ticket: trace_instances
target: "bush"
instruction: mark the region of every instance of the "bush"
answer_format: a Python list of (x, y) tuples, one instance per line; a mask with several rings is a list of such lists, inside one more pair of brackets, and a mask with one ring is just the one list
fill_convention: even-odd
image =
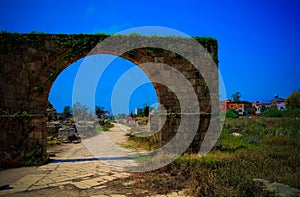
[(299, 119), (300, 115), (300, 109), (289, 109), (285, 111), (284, 114), (285, 117), (298, 117)]
[(226, 113), (226, 118), (238, 118), (239, 116), (237, 111), (233, 109), (229, 109)]
[(24, 164), (28, 166), (41, 165), (45, 164), (47, 160), (47, 155), (44, 146), (40, 144), (38, 144), (30, 148), (24, 150), (24, 157), (25, 159)]
[(248, 109), (248, 114), (256, 114), (255, 110), (254, 109), (250, 109), (249, 111)]
[(284, 111), (281, 111), (273, 107), (270, 107), (266, 109), (262, 112), (261, 116), (262, 115), (264, 117), (282, 117), (284, 115)]
[(104, 128), (102, 129), (104, 132), (109, 131), (109, 128)]
[[(283, 112), (284, 116), (281, 118), (271, 118), (259, 117), (251, 119), (247, 118), (237, 119), (227, 119), (224, 127), (223, 128), (222, 136), (225, 137), (230, 134), (236, 132), (241, 134), (245, 137), (255, 137), (257, 138), (275, 136), (288, 137), (300, 137), (300, 118), (296, 117), (286, 117), (288, 110)], [(291, 113), (293, 112), (288, 112)]]
[(300, 109), (300, 91), (296, 91), (298, 92), (293, 92), (286, 100), (286, 104), (287, 108), (292, 109)]

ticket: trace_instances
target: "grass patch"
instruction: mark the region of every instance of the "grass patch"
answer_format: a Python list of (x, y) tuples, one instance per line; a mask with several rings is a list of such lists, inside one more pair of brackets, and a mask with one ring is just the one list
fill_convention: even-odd
[[(178, 158), (172, 163), (160, 169), (154, 171), (142, 173), (134, 173), (133, 178), (136, 182), (132, 187), (147, 189), (152, 194), (166, 194), (172, 191), (176, 191), (186, 189), (187, 195), (196, 196), (271, 196), (273, 195), (261, 189), (261, 185), (252, 179), (259, 178), (288, 185), (292, 187), (300, 189), (300, 183), (299, 179), (300, 175), (300, 118), (269, 118), (259, 117), (257, 118), (251, 118), (227, 119), (221, 135), (221, 147), (212, 151), (205, 156), (201, 158), (197, 155), (184, 155)], [(137, 137), (134, 137), (129, 140), (133, 142), (134, 146), (149, 147), (149, 142), (153, 143), (156, 141), (145, 138), (141, 139)], [(242, 136), (232, 136), (232, 133), (240, 133)]]
[(279, 182), (296, 188), (300, 188), (299, 177), (300, 177), (299, 164), (300, 159), (299, 154), (300, 149), (294, 147), (293, 151), (287, 151), (293, 147), (287, 146), (286, 148), (278, 147), (268, 147), (268, 145), (260, 145), (263, 147), (255, 150), (246, 148), (237, 151), (233, 153), (219, 150), (214, 150), (201, 159), (198, 155), (184, 155), (172, 163), (160, 169), (154, 171), (142, 173), (135, 173), (134, 178), (142, 181), (137, 183), (132, 187), (135, 187), (149, 190), (156, 194), (165, 194), (171, 191), (176, 191), (186, 189), (187, 195), (198, 196), (265, 196), (269, 194), (262, 190), (259, 184), (253, 181), (253, 178), (261, 178), (269, 180), (273, 182)]
[(128, 141), (127, 143), (122, 145), (123, 148), (133, 148), (145, 150), (150, 151), (155, 150), (158, 146), (158, 133), (156, 133), (154, 134), (146, 137), (140, 136), (129, 135)]
[(102, 128), (104, 127), (97, 127), (96, 130), (96, 132), (105, 132), (109, 131), (109, 128), (104, 128), (106, 127)]

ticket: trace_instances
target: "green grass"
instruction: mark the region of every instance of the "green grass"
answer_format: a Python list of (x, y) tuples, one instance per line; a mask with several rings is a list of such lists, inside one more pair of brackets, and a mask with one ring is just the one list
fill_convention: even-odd
[(96, 130), (96, 132), (105, 132), (109, 131), (109, 128), (104, 128), (106, 127), (102, 128), (103, 127), (97, 127)]
[(136, 148), (145, 150), (150, 151), (155, 150), (158, 146), (158, 133), (156, 133), (152, 135), (147, 137), (139, 136), (129, 136), (128, 141), (127, 143), (122, 145), (123, 148)]
[[(288, 185), (295, 188), (300, 188), (300, 119), (296, 117), (284, 118), (273, 118), (255, 117), (257, 118), (250, 118), (227, 119), (221, 135), (221, 147), (212, 151), (205, 156), (201, 158), (197, 155), (183, 155), (170, 164), (160, 169), (154, 171), (143, 173), (136, 173), (132, 179), (144, 180), (141, 182), (137, 181), (134, 187), (146, 189), (155, 193), (166, 194), (173, 190), (178, 190), (187, 189), (187, 194), (194, 196), (266, 196), (271, 195), (262, 190), (261, 186), (252, 180), (255, 178), (260, 178), (268, 180), (272, 182), (277, 182)], [(139, 144), (143, 147), (147, 147), (150, 140), (146, 139), (142, 140), (137, 138), (132, 138), (131, 141), (139, 141), (135, 145)], [(243, 135), (239, 137), (236, 137), (231, 135), (234, 131)]]

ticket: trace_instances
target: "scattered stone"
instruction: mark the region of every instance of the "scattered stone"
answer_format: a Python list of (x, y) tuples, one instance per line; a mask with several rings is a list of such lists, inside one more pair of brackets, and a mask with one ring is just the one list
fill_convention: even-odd
[(178, 194), (178, 196), (186, 196), (185, 191), (179, 191)]
[(124, 186), (131, 185), (135, 184), (137, 182), (133, 180), (132, 181), (124, 182), (123, 184)]
[(104, 185), (99, 185), (101, 186), (93, 187), (95, 189), (102, 189), (108, 187)]
[(169, 194), (167, 194), (167, 197), (179, 197), (178, 193), (177, 192), (173, 192)]
[(128, 173), (122, 172), (124, 173), (115, 172), (117, 173), (115, 173), (111, 176), (118, 178), (126, 178), (130, 176), (130, 174)]
[(86, 189), (91, 188), (91, 186), (82, 182), (73, 182), (72, 184), (78, 188), (81, 189)]
[(275, 182), (271, 183), (270, 181), (263, 179), (252, 179), (255, 181), (263, 184), (262, 189), (269, 192), (274, 193), (275, 196), (289, 197), (300, 196), (300, 190), (295, 188), (292, 188), (287, 185), (286, 185), (279, 183)]
[(99, 186), (101, 184), (93, 179), (91, 179), (89, 180), (82, 181), (82, 183), (86, 184), (92, 187), (97, 186)]
[(58, 182), (50, 184), (49, 183), (49, 187), (57, 187), (57, 185), (60, 189), (60, 187), (64, 187), (64, 185), (70, 184), (73, 182), (69, 181), (66, 181), (62, 182)]
[(109, 174), (106, 172), (105, 172), (96, 173), (100, 176), (107, 176)]
[(102, 185), (107, 183), (109, 181), (105, 180), (102, 180), (104, 181), (100, 181), (99, 184)]
[(241, 137), (242, 135), (242, 134), (235, 132), (234, 132), (230, 134), (232, 135), (230, 136)]
[(103, 176), (102, 178), (109, 181), (115, 180), (117, 178), (110, 176)]
[(90, 197), (110, 197), (110, 195), (93, 195)]

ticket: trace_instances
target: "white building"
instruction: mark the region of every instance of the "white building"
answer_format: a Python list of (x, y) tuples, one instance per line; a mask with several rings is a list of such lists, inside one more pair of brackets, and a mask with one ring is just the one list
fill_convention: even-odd
[(135, 113), (133, 114), (137, 115), (138, 115), (138, 114), (143, 112), (143, 109), (141, 108), (135, 108)]

